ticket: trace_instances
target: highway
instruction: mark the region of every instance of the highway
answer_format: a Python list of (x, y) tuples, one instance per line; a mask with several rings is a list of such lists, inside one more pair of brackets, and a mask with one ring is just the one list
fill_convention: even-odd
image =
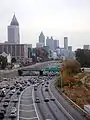
[(52, 96), (49, 92), (45, 92), (45, 88), (41, 86), (39, 86), (39, 88), (37, 92), (36, 91), (36, 96), (40, 98), (40, 104), (37, 105), (40, 110), (41, 114), (40, 116), (42, 116), (41, 120), (42, 118), (42, 120), (49, 119), (56, 120), (60, 120), (61, 117), (63, 120), (68, 120), (68, 118), (64, 115), (59, 107), (59, 104), (55, 101), (44, 102), (45, 97), (46, 98), (50, 99)]
[[(13, 120), (88, 120), (87, 118), (82, 115), (79, 111), (74, 108), (65, 100), (61, 94), (59, 94), (54, 86), (54, 82), (56, 78), (56, 76), (24, 76), (20, 77), (18, 76), (19, 77), (13, 78), (11, 78), (15, 80), (11, 83), (9, 83), (9, 87), (7, 90), (4, 85), (4, 87), (6, 92), (6, 96), (4, 97), (0, 97), (1, 98), (0, 107), (0, 112), (1, 110), (2, 109), (6, 99), (9, 99), (7, 107), (5, 109), (5, 115), (3, 119), (1, 120), (12, 120), (11, 116), (12, 108), (14, 107), (16, 108), (15, 117), (13, 117)], [(42, 68), (47, 65), (51, 65), (50, 66), (54, 64), (49, 62), (50, 63), (40, 65), (40, 63), (39, 62), (38, 67)], [(12, 90), (15, 90), (12, 95), (10, 95), (12, 92)], [(11, 89), (12, 85), (14, 88)], [(34, 81), (34, 83), (31, 82)], [(19, 93), (19, 94), (16, 93), (20, 92)], [(21, 88), (23, 89), (20, 89)]]
[[(85, 118), (78, 113), (77, 111), (73, 110), (72, 115), (70, 112), (72, 111), (68, 111), (66, 110), (70, 108), (71, 110), (72, 108), (70, 105), (69, 108), (65, 109), (65, 108), (69, 106), (64, 106), (66, 105), (62, 106), (60, 103), (60, 102), (57, 101), (57, 99), (53, 94), (50, 89), (50, 85), (52, 82), (52, 80), (50, 80), (50, 84), (48, 86), (48, 91), (45, 91), (46, 87), (45, 88), (46, 84), (46, 82), (43, 86), (42, 84), (38, 86), (38, 88), (36, 92), (35, 90), (35, 95), (36, 99), (38, 97), (40, 99), (40, 103), (38, 103), (36, 104), (39, 116), (40, 116), (40, 120), (44, 120), (48, 119), (53, 120), (86, 120), (86, 118)], [(49, 99), (49, 102), (44, 102), (44, 99), (47, 98)], [(56, 100), (51, 100), (51, 98), (55, 99)], [(63, 103), (64, 105), (64, 100), (65, 101), (64, 99)], [(60, 97), (60, 94), (59, 95)]]

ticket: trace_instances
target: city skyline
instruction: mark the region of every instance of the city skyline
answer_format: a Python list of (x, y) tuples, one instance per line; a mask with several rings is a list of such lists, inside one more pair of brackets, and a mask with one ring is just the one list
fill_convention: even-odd
[(75, 49), (78, 47), (83, 47), (84, 44), (89, 44), (90, 38), (90, 0), (76, 0), (72, 2), (72, 0), (52, 0), (54, 1), (48, 0), (36, 0), (32, 1), (28, 0), (18, 0), (14, 1), (10, 0), (6, 1), (7, 0), (3, 0), (1, 3), (0, 10), (1, 8), (0, 15), (2, 16), (0, 20), (0, 32), (1, 30), (0, 38), (0, 42), (3, 42), (7, 40), (7, 34), (6, 30), (12, 18), (14, 11), (20, 24), (21, 42), (22, 43), (32, 43), (34, 47), (37, 41), (38, 41), (38, 37), (41, 31), (43, 31), (44, 35), (47, 36), (53, 36), (53, 38), (58, 39), (62, 48), (63, 44), (63, 39), (66, 35), (68, 37), (69, 45), (73, 45), (73, 49)]

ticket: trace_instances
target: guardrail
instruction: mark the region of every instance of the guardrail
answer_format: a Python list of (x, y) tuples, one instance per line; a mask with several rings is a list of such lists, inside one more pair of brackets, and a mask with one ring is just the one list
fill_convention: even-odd
[(78, 108), (76, 109), (83, 113), (83, 115), (87, 117), (89, 120), (90, 118), (90, 114), (79, 106), (74, 102), (66, 95), (62, 92), (56, 87), (57, 90), (62, 93), (62, 94), (71, 104), (75, 106), (75, 108)]

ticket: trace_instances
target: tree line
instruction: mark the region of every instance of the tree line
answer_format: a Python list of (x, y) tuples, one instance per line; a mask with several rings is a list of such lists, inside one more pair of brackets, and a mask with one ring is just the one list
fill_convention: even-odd
[(90, 67), (90, 50), (84, 49), (77, 49), (75, 52), (76, 56), (76, 60), (78, 60), (78, 61), (81, 65), (81, 67)]

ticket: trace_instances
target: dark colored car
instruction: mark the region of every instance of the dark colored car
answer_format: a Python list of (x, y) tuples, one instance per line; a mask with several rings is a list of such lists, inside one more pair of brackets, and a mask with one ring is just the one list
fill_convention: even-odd
[(47, 93), (49, 91), (47, 87), (45, 90)]
[(3, 106), (4, 108), (8, 107), (8, 102), (4, 102)]
[(7, 98), (3, 101), (6, 102), (10, 102), (10, 100), (11, 99)]
[(50, 98), (51, 101), (55, 101), (55, 98), (51, 97), (53, 98)]
[(10, 113), (10, 116), (8, 117), (12, 118), (16, 118), (17, 117), (16, 112), (14, 113)]
[(49, 84), (48, 80), (46, 83)]
[(45, 97), (44, 102), (49, 102), (49, 100), (50, 99), (46, 98)]
[(0, 111), (0, 119), (3, 119), (4, 117), (4, 111)]
[(5, 115), (6, 111), (5, 108), (1, 107), (3, 108), (0, 108), (0, 111), (3, 111)]
[(19, 92), (18, 90), (17, 95), (20, 95), (20, 91)]

